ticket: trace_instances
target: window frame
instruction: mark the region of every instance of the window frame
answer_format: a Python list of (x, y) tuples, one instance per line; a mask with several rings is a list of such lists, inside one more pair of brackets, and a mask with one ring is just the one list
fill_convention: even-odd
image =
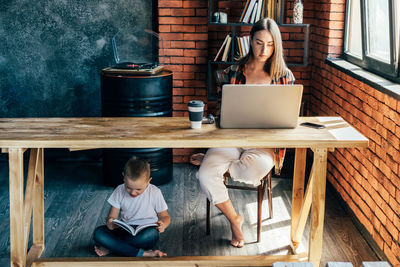
[[(388, 79), (396, 82), (400, 82), (399, 71), (399, 51), (396, 51), (396, 38), (399, 38), (399, 33), (396, 34), (396, 25), (395, 12), (396, 12), (394, 0), (388, 0), (389, 20), (390, 44), (390, 63), (386, 63), (378, 60), (367, 54), (367, 20), (366, 16), (367, 10), (367, 0), (346, 0), (345, 13), (344, 36), (344, 41), (342, 58), (369, 71), (373, 72)], [(351, 1), (360, 1), (361, 32), (362, 40), (361, 38), (362, 46), (362, 60), (349, 52), (348, 47), (349, 30), (350, 6)]]

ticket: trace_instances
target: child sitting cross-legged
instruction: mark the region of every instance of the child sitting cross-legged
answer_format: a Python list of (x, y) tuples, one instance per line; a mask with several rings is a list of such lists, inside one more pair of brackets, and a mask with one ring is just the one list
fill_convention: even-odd
[[(122, 256), (140, 257), (143, 256), (166, 256), (166, 254), (159, 250), (150, 250), (157, 242), (160, 234), (167, 228), (170, 223), (170, 218), (166, 208), (168, 208), (160, 189), (150, 183), (150, 164), (146, 161), (132, 157), (125, 165), (123, 173), (124, 183), (118, 186), (109, 197), (108, 201), (111, 205), (110, 211), (105, 225), (97, 227), (94, 232), (95, 251), (98, 256), (104, 256), (110, 253)], [(154, 223), (157, 225), (140, 230), (135, 236), (113, 223), (113, 219), (118, 219), (121, 212), (121, 220), (134, 228), (140, 225)]]

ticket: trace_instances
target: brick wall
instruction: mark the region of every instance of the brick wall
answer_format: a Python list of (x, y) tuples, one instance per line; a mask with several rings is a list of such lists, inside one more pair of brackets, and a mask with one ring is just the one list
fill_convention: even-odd
[(313, 67), (311, 76), (313, 91), (312, 90), (311, 113), (317, 115), (340, 115), (364, 135), (369, 138), (369, 146), (365, 149), (336, 149), (334, 153), (330, 153), (328, 159), (328, 172), (327, 177), (348, 205), (379, 247), (385, 254), (393, 266), (400, 266), (400, 249), (399, 245), (400, 237), (400, 168), (400, 102), (324, 63), (325, 57), (337, 57), (342, 53), (345, 1), (341, 0), (321, 1), (314, 1), (315, 15), (312, 40), (313, 58)]
[[(165, 55), (165, 59), (169, 69), (173, 70), (173, 116), (188, 116), (187, 111), (187, 103), (193, 99), (200, 99), (207, 103), (207, 82), (208, 38), (208, 0), (158, 0), (159, 14), (159, 32), (164, 44), (164, 51), (159, 51)], [(197, 151), (194, 149), (174, 149), (174, 162), (188, 162), (188, 156)]]

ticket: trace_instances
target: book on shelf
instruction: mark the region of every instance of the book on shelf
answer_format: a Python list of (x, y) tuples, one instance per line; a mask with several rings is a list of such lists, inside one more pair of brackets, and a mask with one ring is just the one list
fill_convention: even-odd
[(243, 22), (243, 19), (246, 12), (248, 8), (249, 2), (251, 0), (247, 0), (241, 15), (239, 19), (239, 22)]
[(253, 11), (255, 4), (258, 1), (256, 0), (247, 0), (247, 2), (244, 10), (243, 11), (244, 14), (243, 17), (241, 15), (242, 20), (241, 18), (240, 22), (249, 23), (251, 18), (251, 14)]
[(120, 227), (128, 232), (133, 236), (137, 235), (138, 233), (144, 229), (149, 228), (147, 227), (157, 226), (157, 224), (156, 223), (152, 223), (148, 224), (140, 225), (135, 228), (128, 224), (120, 220), (114, 218), (113, 223), (116, 225)]
[(218, 61), (218, 59), (223, 52), (224, 51), (224, 47), (226, 46), (227, 41), (230, 36), (228, 35), (227, 34), (223, 42), (216, 55), (214, 59), (214, 61)]
[(231, 41), (235, 43), (234, 48), (234, 55), (233, 59), (236, 61), (242, 57), (242, 54), (240, 48), (240, 43), (239, 38), (241, 37), (237, 36), (234, 36), (233, 41)]
[(244, 56), (246, 56), (248, 52), (249, 48), (249, 36), (237, 36), (235, 37), (236, 43), (234, 54), (234, 59), (237, 60)]
[(255, 20), (256, 22), (262, 18), (263, 17), (262, 14), (262, 9), (265, 3), (265, 1), (263, 0), (259, 0), (257, 7), (256, 15)]
[[(236, 48), (237, 46), (238, 53), (238, 57), (234, 59), (236, 60), (241, 59), (239, 58), (243, 57), (243, 49), (241, 45), (241, 37), (236, 37), (237, 44)], [(235, 53), (235, 56), (237, 56), (237, 53)]]
[(257, 10), (258, 2), (256, 2), (253, 8), (250, 19), (249, 23), (253, 23), (255, 22)]
[(247, 55), (249, 51), (250, 47), (250, 36), (244, 36), (242, 37), (244, 48), (243, 53), (244, 51), (244, 55)]
[(279, 4), (281, 0), (247, 0), (244, 8), (240, 17), (239, 22), (250, 23), (254, 23), (263, 18), (268, 17), (274, 18), (275, 16), (276, 10), (279, 6), (276, 6), (279, 1)]
[(227, 61), (229, 52), (232, 39), (232, 37), (228, 35), (228, 39), (226, 43), (222, 58), (222, 61)]

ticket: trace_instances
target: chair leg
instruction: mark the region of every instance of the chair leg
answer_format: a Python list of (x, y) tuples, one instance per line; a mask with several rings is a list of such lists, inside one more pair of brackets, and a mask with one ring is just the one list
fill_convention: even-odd
[(210, 219), (211, 215), (211, 205), (209, 200), (207, 198), (206, 201), (207, 199), (206, 215), (206, 235), (210, 235), (210, 223), (211, 217)]
[(263, 190), (263, 186), (262, 184), (257, 187), (257, 210), (258, 208), (257, 215), (257, 242), (260, 242), (261, 240), (261, 226), (262, 210)]
[(267, 182), (268, 186), (268, 196), (269, 212), (269, 216), (272, 220), (273, 217), (273, 213), (272, 198), (272, 176), (271, 172), (268, 176)]

